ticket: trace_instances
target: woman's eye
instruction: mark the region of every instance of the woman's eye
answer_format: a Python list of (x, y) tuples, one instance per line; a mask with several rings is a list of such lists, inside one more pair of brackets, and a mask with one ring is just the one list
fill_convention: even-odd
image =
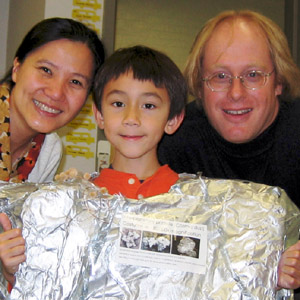
[(46, 73), (51, 74), (51, 70), (49, 68), (45, 67), (41, 67), (41, 71), (42, 70)]
[(75, 79), (71, 80), (72, 83), (76, 85), (82, 86), (82, 83), (79, 81)]

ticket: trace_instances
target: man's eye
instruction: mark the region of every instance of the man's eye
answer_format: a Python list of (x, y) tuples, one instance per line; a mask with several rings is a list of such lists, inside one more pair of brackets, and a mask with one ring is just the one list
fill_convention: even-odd
[(218, 76), (217, 77), (220, 79), (224, 79), (228, 76), (224, 73), (220, 73), (216, 75)]
[(122, 107), (125, 105), (123, 103), (119, 101), (115, 101), (114, 103), (113, 101), (113, 106), (118, 107)]
[(257, 71), (251, 71), (247, 73), (246, 72), (245, 79), (249, 82), (258, 82), (262, 80), (263, 78), (262, 73)]
[(254, 77), (259, 77), (260, 74), (259, 73), (255, 71), (252, 71), (247, 74), (246, 75), (247, 77), (256, 78)]
[(215, 78), (220, 80), (225, 79), (228, 77), (227, 74), (223, 73), (217, 73), (215, 76)]

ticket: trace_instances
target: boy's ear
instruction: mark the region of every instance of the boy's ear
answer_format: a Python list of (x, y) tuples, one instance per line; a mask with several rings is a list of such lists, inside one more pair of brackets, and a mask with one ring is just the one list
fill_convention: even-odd
[(92, 105), (92, 108), (96, 122), (97, 123), (99, 128), (102, 129), (104, 129), (104, 120), (102, 114), (97, 108), (94, 102)]
[(183, 110), (179, 115), (174, 116), (172, 119), (168, 120), (168, 121), (165, 127), (165, 133), (170, 134), (172, 134), (178, 129), (182, 122), (185, 114)]

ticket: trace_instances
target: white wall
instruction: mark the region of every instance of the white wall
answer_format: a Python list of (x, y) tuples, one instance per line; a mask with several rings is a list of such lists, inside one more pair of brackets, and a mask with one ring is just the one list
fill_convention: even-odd
[(9, 14), (8, 31), (7, 46), (6, 61), (7, 67), (11, 67), (14, 57), (15, 53), (22, 40), (27, 32), (38, 22), (44, 19), (44, 9), (45, 5), (44, 0), (7, 0), (9, 3)]
[(6, 61), (7, 41), (7, 31), (8, 27), (9, 7), (9, 0), (0, 0), (0, 29), (1, 27), (0, 34), (0, 39), (1, 43), (0, 50), (0, 78), (4, 75), (7, 69), (6, 65)]
[(174, 60), (182, 70), (195, 36), (202, 26), (207, 20), (223, 10), (232, 9), (250, 9), (258, 11), (273, 19), (282, 28), (284, 28), (284, 0), (225, 0), (183, 0), (117, 0), (117, 7), (115, 49), (141, 44), (155, 48), (164, 52)]

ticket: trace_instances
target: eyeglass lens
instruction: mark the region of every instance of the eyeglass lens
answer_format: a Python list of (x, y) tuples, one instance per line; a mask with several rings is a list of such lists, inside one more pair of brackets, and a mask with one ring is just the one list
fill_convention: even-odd
[(228, 89), (232, 84), (234, 79), (239, 79), (246, 88), (252, 89), (256, 89), (261, 87), (265, 84), (266, 80), (266, 75), (269, 75), (261, 72), (252, 72), (239, 76), (231, 76), (227, 74), (221, 73), (216, 74), (209, 79), (208, 80), (208, 84), (211, 89), (215, 91), (222, 91)]

